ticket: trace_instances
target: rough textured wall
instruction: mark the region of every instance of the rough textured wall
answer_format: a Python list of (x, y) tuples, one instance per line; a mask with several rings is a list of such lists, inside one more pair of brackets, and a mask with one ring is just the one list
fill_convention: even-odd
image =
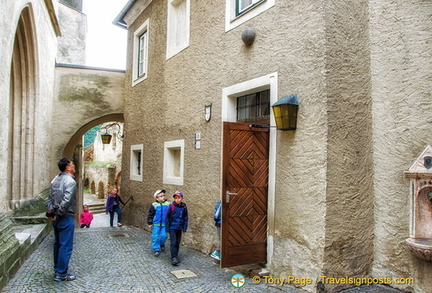
[[(375, 15), (370, 23), (370, 15), (376, 14), (375, 3), (353, 1), (278, 1), (273, 8), (226, 33), (224, 26), (225, 3), (212, 2), (202, 6), (191, 0), (191, 30), (189, 47), (166, 61), (166, 3), (153, 1), (133, 23), (129, 23), (129, 53), (126, 77), (125, 130), (123, 165), (123, 194), (133, 195), (135, 199), (124, 214), (126, 223), (145, 228), (147, 211), (156, 189), (166, 188), (169, 196), (178, 189), (183, 191), (191, 213), (189, 233), (185, 234), (184, 243), (208, 253), (208, 242), (216, 240), (212, 217), (214, 203), (220, 198), (221, 164), (221, 92), (223, 88), (274, 72), (278, 73), (278, 98), (295, 93), (299, 96), (300, 106), (297, 131), (277, 131), (276, 202), (275, 213), (269, 215), (275, 223), (268, 232), (273, 241), (274, 254), (269, 267), (273, 277), (285, 277), (290, 274), (300, 277), (316, 277), (325, 274), (332, 277), (383, 275), (391, 265), (387, 262), (376, 262), (400, 256), (402, 265), (411, 257), (397, 249), (398, 254), (392, 253), (393, 245), (388, 246), (389, 234), (396, 235), (404, 220), (396, 211), (407, 207), (393, 203), (393, 217), (380, 199), (390, 197), (379, 192), (382, 185), (404, 182), (403, 175), (377, 146), (394, 145), (402, 149), (397, 132), (388, 131), (395, 123), (381, 105), (375, 108), (376, 101), (386, 107), (395, 100), (377, 95), (374, 82), (380, 83), (394, 70), (394, 79), (389, 86), (397, 83), (398, 95), (405, 104), (405, 112), (414, 112), (405, 95), (401, 95), (400, 88), (405, 81), (400, 75), (397, 60), (389, 67), (382, 65), (381, 55), (373, 56), (386, 39), (369, 26), (381, 21), (385, 33), (402, 34), (391, 21), (397, 22), (404, 18), (402, 13), (386, 21)], [(149, 75), (146, 80), (131, 88), (131, 77), (133, 33), (150, 17)], [(185, 180), (183, 186), (164, 185), (162, 181), (164, 141), (185, 139)], [(143, 143), (143, 181), (130, 181), (130, 146)], [(424, 113), (430, 108), (426, 101), (430, 72), (430, 60), (422, 57), (416, 63), (426, 81), (417, 78), (423, 99)], [(245, 47), (241, 41), (241, 33), (248, 27), (256, 28), (257, 38), (251, 48)], [(423, 25), (417, 38), (425, 42), (430, 28), (427, 24), (427, 12), (423, 12)], [(212, 121), (204, 122), (204, 104), (213, 104)], [(196, 131), (202, 134), (202, 150), (193, 149), (193, 139)], [(430, 49), (424, 45), (414, 55), (427, 56)], [(381, 168), (394, 171), (391, 183)], [(430, 119), (425, 117), (421, 130), (425, 133)], [(388, 119), (387, 128), (372, 129)], [(404, 65), (412, 56), (407, 55), (399, 61)], [(405, 9), (406, 14), (416, 15), (416, 11)], [(304, 288), (313, 292), (315, 284)], [(131, 10), (138, 11), (135, 6), (143, 3), (139, 0)], [(388, 56), (394, 58), (395, 51), (391, 50)], [(401, 237), (392, 236), (402, 245)], [(381, 73), (381, 65), (389, 71)], [(386, 221), (390, 227), (380, 228)], [(395, 108), (398, 118), (401, 113)]]
[[(126, 221), (145, 228), (146, 214), (156, 189), (165, 188), (170, 196), (176, 189), (184, 190), (191, 215), (190, 233), (185, 233), (185, 243), (208, 253), (208, 242), (217, 240), (212, 215), (215, 202), (220, 198), (221, 166), (221, 93), (223, 88), (274, 72), (278, 72), (278, 98), (294, 93), (299, 94), (300, 105), (299, 129), (295, 132), (278, 132), (277, 156), (280, 161), (277, 168), (276, 209), (274, 213), (275, 230), (270, 232), (274, 239), (274, 251), (272, 275), (286, 277), (288, 272), (300, 276), (315, 276), (321, 273), (324, 234), (325, 164), (326, 120), (325, 116), (324, 29), (322, 7), (314, 1), (287, 3), (279, 0), (277, 7), (226, 33), (224, 29), (224, 4), (215, 1), (204, 5), (191, 5), (191, 39), (189, 48), (165, 61), (166, 31), (166, 5), (154, 1), (131, 27), (129, 34), (130, 49), (133, 31), (150, 16), (150, 34), (149, 75), (147, 80), (131, 88), (131, 51), (129, 51), (129, 61), (126, 82), (125, 124), (126, 128), (123, 163), (123, 193), (133, 195), (135, 199), (129, 211), (124, 214)], [(183, 186), (162, 185), (164, 141), (185, 139), (185, 182)], [(144, 182), (131, 181), (126, 184), (129, 179), (130, 146), (134, 144), (144, 144)], [(251, 48), (244, 47), (240, 36), (246, 27), (254, 27), (257, 32), (257, 39)], [(202, 150), (193, 149), (193, 138), (196, 131), (202, 134)], [(204, 122), (204, 104), (213, 104), (211, 122)], [(311, 15), (302, 14), (306, 9)], [(284, 23), (280, 19), (290, 19)]]
[[(123, 97), (124, 73), (118, 71), (96, 70), (82, 68), (56, 67), (56, 75), (54, 113), (53, 117), (54, 133), (53, 142), (54, 146), (53, 153), (53, 165), (63, 154), (64, 148), (71, 138), (80, 128), (97, 119), (104, 116), (117, 113), (122, 113), (124, 102)], [(64, 120), (66, 116), (68, 120)]]
[[(324, 264), (323, 275), (331, 277), (343, 277), (350, 276), (361, 277), (368, 276), (373, 259), (373, 214), (374, 210), (372, 188), (372, 155), (370, 75), (369, 39), (368, 22), (368, 1), (325, 1), (326, 27), (326, 36), (327, 108), (328, 130), (327, 161), (326, 224)], [(326, 288), (332, 288), (328, 284), (324, 284)]]
[[(302, 278), (314, 278), (321, 275), (325, 233), (324, 216), (325, 212), (327, 120), (326, 114), (325, 64), (324, 11), (321, 1), (278, 1), (275, 8), (278, 13), (272, 12), (274, 19), (268, 14), (262, 19), (269, 22), (264, 34), (272, 37), (262, 42), (268, 43), (264, 49), (270, 53), (259, 52), (277, 59), (273, 61), (279, 73), (278, 98), (291, 94), (298, 94), (299, 103), (298, 126), (296, 131), (277, 131), (277, 154), (275, 211), (273, 216), (275, 221), (274, 242), (274, 254), (270, 268), (272, 276), (285, 278), (290, 275)], [(286, 19), (281, 28), (275, 27), (271, 23), (277, 23), (279, 18)], [(315, 284), (305, 286), (306, 290), (315, 291)]]
[(44, 1), (23, 1), (1, 1), (0, 6), (0, 43), (1, 47), (0, 54), (0, 111), (2, 115), (0, 126), (0, 133), (3, 138), (0, 143), (0, 211), (8, 210), (7, 204), (10, 195), (6, 194), (8, 182), (9, 163), (11, 159), (9, 149), (9, 135), (11, 127), (11, 99), (10, 95), (11, 69), (11, 63), (16, 30), (22, 10), (29, 5), (30, 13), (33, 17), (34, 23), (35, 44), (36, 70), (30, 74), (35, 74), (36, 88), (36, 93), (33, 97), (35, 108), (35, 128), (34, 143), (35, 147), (34, 160), (34, 166), (37, 166), (36, 179), (34, 185), (34, 194), (28, 197), (35, 196), (49, 186), (50, 174), (51, 137), (46, 133), (51, 133), (52, 126), (51, 121), (52, 111), (54, 72), (54, 67), (56, 51), (56, 36)]
[[(133, 25), (129, 33), (129, 42), (133, 42), (130, 35), (151, 15), (150, 30), (149, 75), (148, 79), (130, 89), (131, 79), (130, 72), (127, 72), (126, 84), (127, 96), (125, 103), (125, 138), (123, 148), (122, 184), (123, 195), (134, 196), (134, 202), (124, 214), (125, 220), (141, 227), (147, 227), (147, 213), (155, 191), (162, 188), (166, 189), (170, 200), (175, 190), (179, 189), (185, 193), (185, 199), (191, 212), (190, 231), (195, 233), (185, 233), (185, 242), (210, 250), (206, 245), (217, 240), (212, 216), (214, 205), (219, 198), (220, 175), (220, 105), (221, 87), (204, 86), (217, 76), (219, 71), (213, 62), (219, 62), (212, 58), (205, 58), (206, 54), (192, 50), (187, 49), (167, 62), (165, 58), (166, 34), (166, 3), (154, 1)], [(163, 185), (163, 160), (164, 142), (185, 138), (185, 180), (183, 186)], [(201, 42), (197, 34), (210, 37), (214, 23), (219, 23), (217, 34), (208, 39), (207, 52), (219, 52), (221, 43), (217, 42), (223, 31), (223, 19), (221, 15), (211, 26), (203, 24), (201, 32), (196, 31), (196, 25), (191, 34), (192, 43)], [(130, 145), (143, 144), (143, 182), (130, 181)], [(202, 149), (194, 150), (194, 132), (202, 132)], [(204, 121), (204, 106), (213, 102), (211, 122)], [(217, 4), (221, 10), (221, 4), (209, 3), (205, 7), (211, 11)], [(208, 68), (215, 68), (209, 77)], [(178, 68), (184, 68), (179, 73)]]
[(432, 263), (415, 258), (406, 248), (405, 239), (409, 237), (409, 181), (403, 174), (428, 144), (432, 142), (431, 124), (432, 96), (432, 36), (432, 1), (397, 1), (370, 1), (371, 52), (373, 108), (374, 148), (374, 182), (375, 204), (375, 259), (372, 273), (377, 276), (400, 277), (414, 277), (415, 282), (413, 287), (416, 293), (430, 292), (430, 284), (432, 284)]
[(60, 22), (60, 28), (62, 36), (58, 38), (58, 46), (56, 62), (58, 63), (62, 63), (78, 65), (84, 65), (86, 60), (86, 43), (87, 23), (87, 19), (86, 15), (79, 11), (64, 5), (59, 5), (59, 10), (58, 10)]

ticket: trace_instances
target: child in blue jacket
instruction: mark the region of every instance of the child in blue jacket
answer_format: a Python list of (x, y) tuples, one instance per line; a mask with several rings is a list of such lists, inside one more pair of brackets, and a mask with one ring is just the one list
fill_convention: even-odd
[(215, 225), (217, 228), (218, 238), (219, 240), (217, 245), (215, 251), (211, 253), (211, 257), (217, 260), (220, 260), (220, 250), (221, 230), (222, 217), (221, 204), (221, 200), (220, 200), (216, 203), (214, 213), (214, 219)]
[(187, 208), (186, 203), (183, 202), (183, 193), (176, 191), (173, 196), (174, 201), (169, 207), (167, 211), (166, 222), (165, 228), (167, 232), (170, 236), (170, 245), (172, 265), (177, 266), (180, 262), (178, 255), (182, 233), (187, 231), (188, 221), (188, 212)]
[(148, 224), (152, 231), (152, 247), (155, 256), (159, 256), (161, 251), (165, 251), (165, 243), (168, 236), (166, 235), (165, 225), (167, 210), (170, 204), (166, 199), (165, 195), (166, 191), (164, 190), (157, 190), (154, 194), (155, 201), (150, 207), (148, 214)]

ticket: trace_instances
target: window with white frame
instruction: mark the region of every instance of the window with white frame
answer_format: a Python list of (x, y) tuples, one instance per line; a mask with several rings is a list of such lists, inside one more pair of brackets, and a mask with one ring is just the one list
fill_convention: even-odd
[(275, 5), (275, 0), (225, 0), (226, 2), (225, 32), (234, 28), (258, 15), (267, 10)]
[(167, 48), (166, 59), (168, 59), (175, 55), (189, 46), (190, 30), (190, 0), (168, 0), (167, 15), (168, 13), (167, 22)]
[(132, 145), (131, 147), (130, 162), (130, 180), (135, 181), (142, 181), (143, 175), (142, 177), (143, 155), (143, 146), (144, 145), (141, 144), (137, 145)]
[(184, 140), (178, 140), (174, 141), (165, 142), (164, 147), (164, 156), (163, 179), (163, 184), (183, 185), (184, 177), (184, 148), (185, 144)]
[(148, 74), (148, 51), (149, 29), (149, 20), (147, 19), (134, 33), (134, 38), (133, 61), (133, 68), (132, 72), (133, 76), (132, 81), (132, 85), (136, 84), (147, 78)]
[(258, 4), (264, 1), (265, 0), (236, 0), (236, 16), (238, 16), (243, 13), (251, 9)]

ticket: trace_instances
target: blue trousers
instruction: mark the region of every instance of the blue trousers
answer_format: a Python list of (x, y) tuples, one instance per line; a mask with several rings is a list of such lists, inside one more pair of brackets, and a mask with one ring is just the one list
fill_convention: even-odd
[(118, 207), (118, 206), (114, 208), (112, 212), (110, 210), (109, 214), (110, 212), (110, 225), (112, 228), (113, 224), (114, 218), (114, 213), (117, 213), (117, 222), (120, 223), (121, 223), (121, 212), (122, 214), (120, 207)]
[(180, 245), (182, 234), (182, 230), (171, 230), (169, 231), (170, 237), (170, 246), (171, 258), (174, 258), (178, 256)]
[(168, 236), (165, 229), (165, 226), (152, 225), (152, 245), (153, 251), (160, 251), (161, 247), (161, 245), (165, 245), (166, 240)]
[(74, 216), (71, 214), (66, 214), (58, 218), (53, 224), (55, 238), (54, 247), (54, 266), (55, 274), (59, 276), (63, 276), (67, 274), (69, 262), (72, 254), (73, 248), (73, 241), (75, 224), (74, 223)]

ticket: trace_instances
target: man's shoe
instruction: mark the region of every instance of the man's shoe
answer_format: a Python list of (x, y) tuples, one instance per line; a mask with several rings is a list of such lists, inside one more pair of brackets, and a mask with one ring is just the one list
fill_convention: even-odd
[(159, 251), (155, 251), (154, 255), (157, 257), (161, 254), (160, 253)]
[(117, 224), (118, 227), (122, 227), (122, 224), (120, 223)]
[(161, 245), (161, 247), (160, 247), (162, 252), (166, 251), (165, 250), (165, 245)]
[(55, 275), (54, 280), (54, 281), (58, 282), (63, 281), (71, 281), (76, 280), (76, 276), (69, 274), (67, 274), (63, 276)]
[(180, 262), (180, 260), (178, 260), (175, 256), (172, 260), (172, 264), (173, 266), (177, 266)]

